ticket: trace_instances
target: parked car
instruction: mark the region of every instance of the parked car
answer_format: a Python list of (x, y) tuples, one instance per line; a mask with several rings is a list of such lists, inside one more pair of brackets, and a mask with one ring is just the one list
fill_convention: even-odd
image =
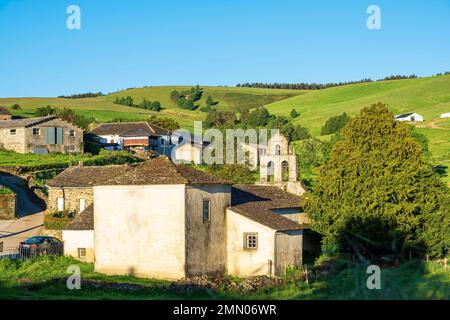
[(47, 236), (34, 236), (19, 244), (19, 254), (23, 257), (29, 257), (46, 255), (50, 254), (59, 255), (63, 255), (63, 242), (56, 238)]

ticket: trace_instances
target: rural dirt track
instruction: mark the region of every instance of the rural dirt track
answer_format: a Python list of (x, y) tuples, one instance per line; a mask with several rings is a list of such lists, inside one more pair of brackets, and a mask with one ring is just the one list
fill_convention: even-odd
[(32, 236), (38, 235), (40, 232), (43, 224), (45, 207), (33, 202), (33, 197), (29, 192), (25, 180), (17, 176), (0, 174), (0, 183), (17, 193), (17, 212), (19, 216), (19, 219), (13, 220), (0, 220), (0, 242), (3, 242), (3, 250), (6, 252), (16, 250), (20, 242)]

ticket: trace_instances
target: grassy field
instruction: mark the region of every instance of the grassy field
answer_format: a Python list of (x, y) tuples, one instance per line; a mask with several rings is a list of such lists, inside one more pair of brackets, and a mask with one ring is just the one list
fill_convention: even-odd
[(138, 161), (135, 157), (124, 151), (120, 151), (102, 152), (98, 155), (80, 154), (75, 155), (51, 153), (47, 155), (31, 154), (21, 154), (11, 151), (0, 151), (0, 167), (6, 167), (10, 166), (27, 168), (44, 167), (48, 166), (52, 167), (55, 166), (69, 166), (69, 164), (75, 164), (82, 162), (86, 165), (120, 164), (126, 163), (130, 163)]
[[(191, 86), (161, 86), (159, 87), (148, 87), (132, 89), (119, 92), (107, 96), (81, 99), (37, 98), (0, 98), (0, 105), (9, 107), (14, 104), (18, 104), (23, 108), (19, 110), (10, 110), (14, 116), (32, 116), (37, 107), (48, 105), (59, 108), (67, 107), (87, 116), (92, 116), (99, 122), (107, 122), (118, 118), (132, 120), (146, 120), (151, 115), (157, 115), (171, 118), (179, 122), (182, 128), (193, 130), (193, 121), (201, 121), (206, 117), (206, 113), (196, 110), (183, 110), (170, 100), (170, 92), (174, 90), (182, 91), (189, 90)], [(250, 88), (217, 87), (204, 87), (204, 92), (201, 100), (196, 103), (201, 107), (205, 105), (206, 97), (211, 96), (217, 102), (216, 109), (232, 111), (248, 109), (258, 107), (298, 95), (303, 94), (303, 91), (293, 90), (260, 89)], [(136, 104), (141, 102), (144, 98), (151, 101), (160, 101), (163, 108), (160, 112), (156, 112), (114, 104), (115, 97), (124, 97), (131, 96)]]
[[(144, 279), (128, 276), (107, 276), (94, 272), (92, 264), (83, 263), (67, 257), (46, 257), (33, 261), (12, 261), (8, 259), (0, 259), (0, 299), (300, 299), (304, 300), (315, 299), (449, 299), (450, 273), (445, 271), (443, 266), (433, 262), (410, 261), (395, 268), (382, 268), (381, 275), (381, 290), (368, 290), (366, 286), (367, 275), (366, 270), (363, 266), (343, 264), (331, 275), (321, 280), (316, 280), (309, 283), (293, 278), (284, 278), (285, 284), (279, 287), (266, 288), (246, 293), (221, 289), (211, 290), (202, 289), (190, 291), (176, 290), (170, 287), (171, 282), (148, 279)], [(67, 268), (70, 264), (80, 266), (82, 280), (88, 284), (82, 284), (81, 290), (70, 290), (66, 288)]]
[[(311, 91), (302, 95), (272, 103), (266, 106), (271, 113), (288, 116), (293, 107), (301, 114), (295, 121), (310, 129), (313, 135), (319, 135), (321, 127), (329, 117), (338, 115), (344, 112), (352, 116), (358, 114), (359, 110), (374, 103), (381, 102), (387, 104), (390, 110), (395, 114), (411, 112), (416, 112), (424, 116), (425, 122), (419, 126), (418, 131), (426, 135), (429, 141), (433, 164), (450, 167), (450, 119), (439, 120), (440, 113), (450, 112), (450, 75), (444, 76), (414, 79), (357, 84), (316, 91)], [(443, 178), (450, 184), (449, 169), (447, 169), (447, 176)]]

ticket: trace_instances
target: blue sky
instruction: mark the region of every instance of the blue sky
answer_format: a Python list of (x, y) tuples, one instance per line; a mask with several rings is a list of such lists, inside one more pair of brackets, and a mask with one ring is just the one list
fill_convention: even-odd
[[(312, 1), (294, 0), (164, 0), (159, 1), (141, 0), (0, 0), (0, 97), (52, 96), (93, 91), (109, 92), (133, 86), (178, 84), (231, 85), (242, 82), (324, 82), (357, 80), (368, 77), (376, 79), (393, 74), (416, 74), (424, 76), (450, 70), (450, 0), (417, 1), (413, 0), (350, 0), (334, 1), (316, 0)], [(382, 30), (368, 30), (366, 26), (366, 8), (374, 3), (381, 8)], [(66, 26), (67, 6), (75, 4), (81, 8), (81, 30), (68, 30)]]

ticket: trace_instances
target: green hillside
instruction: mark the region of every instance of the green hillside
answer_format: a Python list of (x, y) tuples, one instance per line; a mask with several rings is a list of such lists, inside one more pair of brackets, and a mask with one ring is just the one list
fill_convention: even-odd
[[(78, 99), (40, 98), (0, 98), (0, 105), (9, 107), (16, 103), (21, 106), (22, 110), (10, 110), (14, 115), (27, 116), (32, 116), (37, 107), (48, 105), (59, 108), (67, 107), (77, 111), (87, 116), (92, 116), (99, 122), (107, 122), (117, 118), (133, 120), (145, 120), (151, 114), (173, 118), (183, 127), (189, 129), (193, 129), (193, 121), (205, 119), (206, 114), (198, 110), (183, 110), (170, 100), (170, 92), (174, 90), (182, 91), (189, 90), (191, 86), (162, 86), (160, 87), (146, 87), (127, 90), (101, 97)], [(205, 106), (206, 97), (210, 96), (218, 103), (215, 107), (221, 110), (234, 111), (258, 107), (298, 95), (304, 91), (290, 90), (223, 87), (204, 87), (204, 92), (201, 100), (196, 103), (200, 106)], [(164, 110), (156, 112), (114, 104), (115, 97), (131, 96), (136, 104), (141, 102), (144, 98), (151, 101), (160, 101)]]
[[(379, 102), (385, 103), (394, 114), (416, 112), (425, 117), (425, 122), (419, 126), (418, 131), (426, 135), (430, 142), (430, 150), (432, 154), (432, 160), (435, 164), (450, 167), (450, 119), (439, 119), (440, 114), (450, 112), (450, 76), (435, 77), (401, 80), (357, 84), (316, 91), (310, 91), (302, 95), (272, 103), (266, 106), (271, 113), (288, 116), (293, 107), (301, 114), (295, 121), (310, 129), (313, 135), (319, 135), (322, 126), (329, 117), (338, 115), (344, 112), (352, 116), (357, 114), (361, 108)], [(445, 178), (450, 184), (450, 176)]]

